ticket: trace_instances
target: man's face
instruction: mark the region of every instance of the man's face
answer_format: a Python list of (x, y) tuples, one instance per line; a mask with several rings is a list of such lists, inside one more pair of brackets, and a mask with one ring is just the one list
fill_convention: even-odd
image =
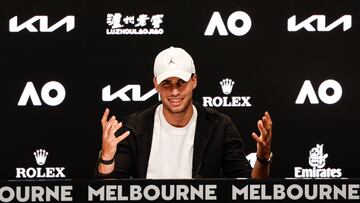
[(168, 78), (163, 81), (158, 85), (154, 77), (154, 85), (156, 89), (159, 93), (163, 104), (165, 108), (164, 110), (172, 114), (183, 113), (188, 110), (191, 106), (192, 102), (192, 96), (193, 90), (197, 84), (197, 79), (196, 75), (193, 75), (188, 82), (184, 81), (181, 79), (176, 77), (172, 77)]

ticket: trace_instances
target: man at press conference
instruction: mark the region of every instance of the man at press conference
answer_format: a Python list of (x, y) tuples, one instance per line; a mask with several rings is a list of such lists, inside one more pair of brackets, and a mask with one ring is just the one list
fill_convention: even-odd
[(131, 114), (120, 121), (114, 116), (109, 117), (110, 110), (106, 109), (101, 120), (102, 128), (102, 148), (100, 152), (95, 174), (95, 178), (133, 178), (166, 179), (217, 178), (252, 178), (261, 179), (269, 177), (272, 154), (271, 150), (272, 130), (272, 123), (269, 113), (265, 112), (263, 116), (257, 123), (260, 135), (253, 132), (252, 136), (257, 144), (257, 158), (253, 169), (246, 158), (242, 139), (235, 125), (229, 117), (213, 109), (206, 108), (194, 102), (192, 98), (193, 92), (197, 85), (197, 77), (192, 57), (183, 49), (178, 47), (170, 47), (160, 52), (155, 58), (153, 83), (161, 98), (160, 102), (143, 111)]

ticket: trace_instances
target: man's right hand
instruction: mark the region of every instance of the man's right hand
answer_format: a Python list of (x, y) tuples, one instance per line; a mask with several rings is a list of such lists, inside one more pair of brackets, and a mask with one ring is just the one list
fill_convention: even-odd
[[(102, 129), (102, 142), (101, 159), (106, 160), (111, 160), (114, 158), (117, 148), (118, 143), (125, 139), (130, 133), (131, 132), (127, 131), (121, 135), (117, 137), (115, 135), (116, 131), (120, 129), (122, 127), (122, 123), (117, 121), (115, 116), (112, 116), (108, 121), (108, 118), (110, 110), (107, 107), (101, 119)], [(98, 167), (98, 169), (99, 173), (106, 174), (111, 173), (114, 169), (114, 163), (107, 165), (100, 163)]]

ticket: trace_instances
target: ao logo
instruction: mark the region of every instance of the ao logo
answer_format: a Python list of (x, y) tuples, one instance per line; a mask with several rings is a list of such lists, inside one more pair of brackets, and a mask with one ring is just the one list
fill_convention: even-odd
[[(304, 104), (306, 98), (308, 97), (311, 104), (319, 104), (319, 100), (317, 98), (319, 97), (322, 102), (326, 104), (333, 104), (339, 101), (342, 95), (342, 87), (337, 81), (330, 79), (321, 83), (318, 89), (318, 96), (317, 96), (313, 87), (310, 80), (305, 80), (298, 96), (295, 102), (297, 104)], [(333, 89), (333, 94), (328, 96), (327, 91), (328, 89)]]
[[(56, 81), (50, 81), (45, 84), (41, 89), (41, 94), (40, 94), (43, 101), (45, 103), (50, 106), (56, 106), (62, 103), (65, 98), (66, 94), (64, 86), (60, 83)], [(29, 100), (30, 99), (33, 105), (36, 106), (41, 106), (42, 104), (41, 102), (38, 94), (33, 83), (34, 82), (27, 82), (27, 83), (24, 89), (18, 102), (18, 106), (26, 106)], [(52, 97), (49, 92), (53, 90), (57, 92), (56, 96)]]
[[(251, 19), (247, 13), (241, 11), (238, 11), (234, 12), (228, 17), (227, 22), (227, 27), (232, 34), (237, 36), (241, 36), (246, 34), (250, 29), (252, 24)], [(218, 29), (219, 35), (222, 36), (227, 36), (228, 32), (222, 19), (220, 13), (216, 11), (217, 12), (214, 12), (206, 29), (204, 35), (207, 36), (212, 36), (214, 33), (215, 29)], [(239, 27), (235, 23), (239, 20), (241, 20), (243, 24)]]

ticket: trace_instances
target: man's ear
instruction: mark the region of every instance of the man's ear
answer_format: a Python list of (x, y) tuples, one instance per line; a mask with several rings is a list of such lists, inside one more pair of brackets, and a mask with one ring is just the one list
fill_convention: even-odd
[(197, 75), (195, 74), (191, 77), (193, 88), (194, 90), (197, 86)]
[(153, 78), (153, 83), (154, 87), (156, 90), (157, 91), (158, 91), (159, 85), (157, 83), (156, 77)]

